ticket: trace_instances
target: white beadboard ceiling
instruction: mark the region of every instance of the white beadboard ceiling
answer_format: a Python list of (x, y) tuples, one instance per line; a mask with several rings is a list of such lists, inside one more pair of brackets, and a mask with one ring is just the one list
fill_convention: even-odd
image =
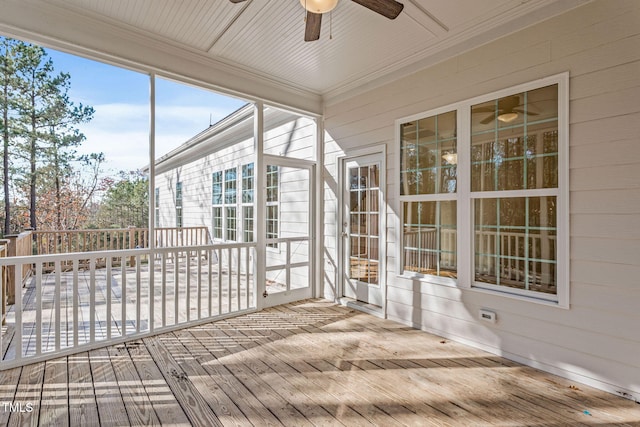
[(332, 15), (324, 14), (320, 41), (304, 43), (303, 9), (298, 0), (249, 0), (235, 5), (228, 0), (42, 0), (62, 13), (68, 11), (104, 21), (108, 24), (182, 46), (223, 64), (273, 80), (279, 83), (328, 97), (340, 96), (354, 89), (391, 76), (401, 70), (443, 59), (448, 50), (457, 52), (468, 49), (563, 12), (580, 4), (579, 0), (400, 0), (406, 7), (396, 20), (389, 20), (349, 0), (340, 0)]

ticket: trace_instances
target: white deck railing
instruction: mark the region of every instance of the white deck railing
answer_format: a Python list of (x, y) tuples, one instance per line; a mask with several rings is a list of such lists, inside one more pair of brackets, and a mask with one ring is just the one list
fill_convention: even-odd
[[(536, 272), (541, 271), (542, 280), (549, 280), (550, 274), (550, 263), (541, 261), (554, 259), (556, 236), (549, 233), (532, 234), (534, 233), (476, 230), (475, 235), (475, 252), (479, 255), (475, 261), (475, 268), (478, 273), (494, 277), (498, 273), (502, 279), (518, 281), (524, 280), (525, 272), (525, 262), (529, 263), (529, 271)], [(441, 269), (456, 268), (456, 230), (443, 229), (440, 234), (440, 247), (444, 252), (438, 252), (437, 232), (436, 228), (426, 228), (419, 231), (405, 231), (404, 237), (405, 241), (404, 260), (406, 269), (420, 271), (435, 270), (438, 265)], [(498, 252), (502, 259), (500, 263), (496, 264), (496, 256)]]
[[(148, 249), (142, 249), (1, 258), (0, 267), (29, 265), (35, 274), (23, 289), (21, 280), (16, 280), (15, 304), (7, 314), (7, 324), (0, 339), (1, 358), (0, 369), (5, 369), (47, 359), (172, 330), (255, 309), (256, 295), (254, 278), (255, 243), (236, 243), (197, 246), (157, 248), (152, 252)], [(47, 270), (49, 265), (54, 265), (52, 273)], [(16, 276), (23, 269), (15, 268)]]

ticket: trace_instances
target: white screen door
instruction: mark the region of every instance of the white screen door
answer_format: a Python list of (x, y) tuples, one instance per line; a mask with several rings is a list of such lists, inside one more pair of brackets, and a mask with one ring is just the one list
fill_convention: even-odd
[(382, 167), (382, 154), (374, 154), (346, 159), (344, 163), (342, 197), (342, 222), (343, 292), (344, 296), (365, 303), (383, 307), (383, 295), (381, 263), (381, 251), (382, 215), (383, 197), (381, 175), (385, 173)]
[(314, 182), (314, 163), (300, 160), (269, 156), (265, 155), (266, 171), (265, 169), (266, 214), (264, 219), (266, 227), (265, 291), (265, 306), (271, 306), (312, 297), (314, 255), (313, 254)]

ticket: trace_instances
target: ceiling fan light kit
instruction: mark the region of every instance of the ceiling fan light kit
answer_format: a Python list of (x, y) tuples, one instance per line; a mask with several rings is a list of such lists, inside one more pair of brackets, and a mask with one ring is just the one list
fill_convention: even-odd
[(300, 0), (300, 2), (305, 9), (310, 12), (314, 13), (318, 13), (320, 14), (329, 12), (337, 6), (338, 0)]
[[(314, 41), (319, 39), (321, 26), (322, 14), (329, 12), (337, 6), (338, 0), (300, 0), (300, 2), (307, 12), (305, 19), (305, 28), (304, 41)], [(394, 0), (351, 0), (354, 2), (389, 19), (394, 19), (400, 14), (405, 5)], [(233, 3), (240, 3), (247, 0), (228, 0)]]
[(507, 123), (509, 123), (513, 121), (518, 118), (518, 113), (516, 112), (509, 112), (498, 115), (497, 119), (502, 122)]

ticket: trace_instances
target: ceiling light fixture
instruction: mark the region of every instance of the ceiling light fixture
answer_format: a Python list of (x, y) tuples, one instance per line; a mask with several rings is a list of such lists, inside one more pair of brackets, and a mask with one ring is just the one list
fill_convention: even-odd
[(305, 9), (310, 12), (318, 14), (326, 13), (332, 10), (337, 6), (338, 0), (300, 0), (300, 2)]
[(497, 119), (505, 123), (507, 123), (511, 122), (517, 118), (519, 113), (515, 112), (509, 112), (498, 115)]
[(453, 153), (447, 152), (442, 157), (448, 164), (453, 165), (457, 164), (457, 153)]

